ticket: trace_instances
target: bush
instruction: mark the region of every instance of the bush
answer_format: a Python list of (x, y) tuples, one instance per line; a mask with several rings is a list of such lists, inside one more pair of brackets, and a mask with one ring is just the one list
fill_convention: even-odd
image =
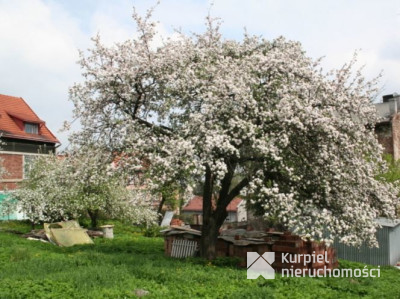
[(162, 236), (161, 232), (160, 232), (163, 228), (157, 225), (152, 225), (147, 227), (146, 227), (143, 232), (143, 235), (147, 237), (160, 237)]
[(216, 257), (212, 262), (213, 265), (223, 267), (237, 267), (237, 266), (241, 260), (239, 257)]

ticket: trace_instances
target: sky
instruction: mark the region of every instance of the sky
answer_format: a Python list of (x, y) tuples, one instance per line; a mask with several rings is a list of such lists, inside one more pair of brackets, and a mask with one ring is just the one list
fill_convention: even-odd
[[(202, 0), (162, 0), (154, 14), (154, 20), (159, 22), (158, 28), (162, 35), (172, 34), (175, 29), (180, 28), (187, 33), (204, 31), (204, 19), (210, 10), (211, 15), (222, 19), (222, 34), (228, 39), (241, 39), (245, 28), (250, 34), (261, 35), (270, 40), (280, 36), (301, 42), (308, 56), (315, 58), (324, 57), (322, 64), (325, 69), (338, 68), (351, 59), (355, 51), (359, 51), (359, 66), (364, 65), (364, 75), (371, 80), (382, 72), (383, 76), (380, 81), (380, 96), (396, 92), (400, 93), (400, 1), (396, 0), (300, 0), (216, 0), (212, 1)], [(81, 71), (76, 63), (79, 57), (78, 50), (86, 50), (92, 46), (90, 38), (99, 33), (105, 43), (109, 45), (134, 37), (135, 27), (131, 17), (134, 6), (141, 15), (157, 2), (153, 0), (0, 0), (0, 94), (23, 97), (61, 142), (64, 149), (68, 144), (68, 132), (60, 132), (63, 122), (72, 120), (73, 105), (68, 99), (68, 90), (74, 83), (82, 80)]]

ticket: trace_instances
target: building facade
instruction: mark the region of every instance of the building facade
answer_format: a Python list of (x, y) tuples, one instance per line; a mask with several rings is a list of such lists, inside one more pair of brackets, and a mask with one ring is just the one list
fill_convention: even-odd
[(381, 103), (375, 104), (379, 118), (378, 122), (375, 126), (375, 131), (379, 142), (384, 148), (384, 152), (392, 155), (395, 160), (400, 159), (400, 95), (395, 94), (387, 95), (383, 96), (383, 102)]
[[(247, 220), (246, 201), (240, 198), (234, 198), (229, 204), (226, 209), (228, 214), (225, 220), (226, 223), (230, 223), (246, 221)], [(202, 196), (195, 196), (190, 200), (186, 206), (182, 208), (182, 215), (185, 215), (190, 218), (190, 223), (201, 225), (203, 216), (203, 200)]]
[(13, 190), (17, 188), (19, 183), (27, 177), (31, 164), (37, 156), (51, 153), (55, 153), (57, 147), (60, 143), (53, 133), (46, 126), (45, 121), (41, 120), (22, 98), (4, 95), (0, 95), (0, 136), (1, 140), (0, 151), (0, 158), (4, 167), (6, 172), (0, 180), (0, 191)]

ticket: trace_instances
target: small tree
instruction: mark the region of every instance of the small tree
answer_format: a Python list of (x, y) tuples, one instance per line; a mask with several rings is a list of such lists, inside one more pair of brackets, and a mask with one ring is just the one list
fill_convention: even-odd
[[(363, 240), (372, 245), (376, 244), (374, 219), (380, 215), (393, 216), (397, 198), (390, 185), (377, 181), (374, 176), (385, 167), (381, 157), (382, 149), (376, 139), (373, 129), (376, 119), (376, 111), (371, 103), (376, 81), (367, 82), (359, 72), (353, 72), (354, 61), (340, 69), (324, 74), (319, 64), (305, 55), (300, 43), (289, 41), (281, 37), (271, 41), (245, 34), (242, 41), (225, 40), (219, 30), (219, 23), (208, 17), (206, 32), (190, 36), (180, 33), (178, 38), (167, 41), (158, 47), (154, 48), (155, 25), (150, 20), (151, 10), (144, 19), (134, 13), (138, 29), (138, 38), (107, 47), (102, 44), (99, 37), (94, 38), (94, 45), (86, 58), (83, 54), (80, 63), (85, 81), (74, 85), (69, 92), (75, 107), (75, 116), (80, 117), (83, 131), (74, 137), (82, 142), (95, 137), (98, 142), (116, 150), (136, 154), (131, 167), (138, 167), (143, 158), (152, 163), (148, 170), (152, 185), (157, 188), (186, 174), (186, 178), (201, 177), (203, 181), (203, 223), (201, 245), (201, 255), (210, 259), (214, 257), (218, 231), (227, 216), (226, 207), (238, 195), (247, 195), (254, 203), (258, 202), (265, 216), (276, 215), (283, 224), (312, 238), (323, 238), (323, 230), (329, 229), (331, 238), (338, 237), (347, 244), (360, 244)], [(217, 201), (215, 209), (212, 203), (213, 196)]]
[(4, 200), (1, 202), (0, 209), (0, 216), (5, 217), (7, 217), (9, 221), (10, 219), (10, 215), (17, 211), (17, 201), (11, 197), (9, 196), (6, 197), (2, 199)]
[(152, 222), (156, 220), (156, 213), (151, 211), (144, 201), (128, 190), (122, 175), (111, 168), (111, 155), (101, 151), (91, 152), (90, 148), (76, 150), (62, 158), (53, 155), (40, 157), (35, 162), (27, 180), (23, 182), (21, 188), (14, 193), (14, 197), (20, 202), (21, 209), (34, 224), (40, 221), (53, 221), (74, 218), (87, 214), (91, 218), (91, 227), (96, 227), (100, 212), (111, 217), (139, 222)]
[(74, 195), (74, 191), (69, 186), (69, 178), (66, 170), (68, 165), (66, 160), (60, 159), (54, 155), (41, 155), (33, 163), (29, 173), (29, 178), (25, 180), (20, 184), (20, 188), (13, 192), (13, 197), (18, 201), (20, 209), (31, 222), (33, 226), (41, 221), (54, 221), (63, 220), (76, 217), (78, 215), (75, 206), (69, 202)]
[(141, 192), (130, 191), (126, 188), (127, 184), (128, 176), (124, 173), (124, 169), (113, 168), (112, 163), (116, 156), (104, 150), (96, 150), (93, 146), (80, 149), (67, 157), (68, 164), (68, 168), (67, 172), (70, 176), (69, 183), (74, 192), (74, 197), (72, 200), (79, 211), (86, 211), (90, 217), (92, 227), (97, 227), (97, 222), (100, 212), (113, 217), (123, 219), (127, 219), (137, 222), (151, 222), (156, 220), (156, 213), (151, 210), (145, 198), (141, 197)]

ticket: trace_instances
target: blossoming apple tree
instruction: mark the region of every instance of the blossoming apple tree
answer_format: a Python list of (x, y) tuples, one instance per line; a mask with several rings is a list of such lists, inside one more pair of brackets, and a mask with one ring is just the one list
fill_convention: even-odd
[(54, 155), (43, 155), (35, 161), (29, 174), (29, 178), (23, 182), (21, 188), (13, 192), (13, 197), (17, 199), (22, 212), (30, 219), (33, 224), (42, 221), (51, 221), (64, 220), (89, 215), (92, 227), (97, 227), (97, 222), (101, 214), (116, 219), (128, 220), (135, 223), (154, 223), (157, 219), (157, 213), (151, 210), (149, 204), (136, 192), (128, 190), (125, 178), (116, 170), (112, 168), (112, 161), (113, 155), (104, 151), (95, 151), (90, 147), (73, 150), (67, 155), (61, 158)]
[[(366, 81), (359, 71), (353, 71), (355, 59), (339, 69), (324, 74), (318, 62), (307, 57), (300, 44), (281, 37), (271, 41), (245, 34), (242, 40), (226, 40), (221, 35), (218, 22), (208, 17), (205, 33), (189, 35), (179, 32), (159, 45), (155, 45), (156, 25), (150, 19), (151, 11), (144, 17), (134, 14), (138, 30), (136, 38), (110, 46), (103, 45), (99, 36), (93, 38), (94, 46), (80, 58), (84, 82), (75, 84), (70, 90), (70, 97), (75, 106), (75, 116), (81, 120), (82, 131), (74, 137), (78, 143), (93, 138), (114, 150), (132, 153), (130, 164), (133, 168), (138, 167), (143, 159), (148, 159), (151, 165), (147, 170), (151, 185), (155, 188), (175, 179), (185, 177), (189, 180), (199, 176), (203, 182), (203, 219), (201, 255), (207, 258), (214, 258), (218, 230), (227, 216), (226, 207), (236, 196), (244, 196), (253, 204), (258, 204), (266, 216), (275, 215), (290, 228), (312, 238), (322, 238), (325, 229), (330, 232), (329, 238), (339, 237), (346, 244), (360, 244), (361, 240), (376, 245), (374, 219), (380, 215), (393, 216), (396, 197), (390, 185), (376, 181), (374, 175), (385, 167), (381, 157), (382, 149), (375, 137), (373, 128), (376, 121), (376, 113), (371, 101), (376, 82)], [(216, 208), (212, 204), (212, 198), (216, 198)]]

